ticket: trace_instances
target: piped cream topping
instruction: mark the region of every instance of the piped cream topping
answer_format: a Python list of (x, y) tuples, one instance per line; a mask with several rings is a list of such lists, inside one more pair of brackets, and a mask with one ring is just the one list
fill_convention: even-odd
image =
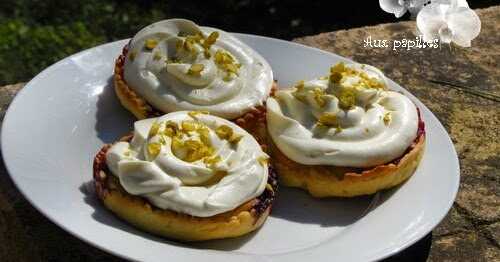
[(415, 106), (409, 98), (397, 92), (387, 90), (387, 80), (381, 71), (374, 67), (368, 65), (339, 63), (331, 68), (329, 76), (307, 81), (301, 81), (292, 89), (278, 91), (274, 97), (267, 100), (267, 112), (268, 130), (276, 146), (288, 157), (298, 163), (309, 165), (324, 165), (358, 167), (369, 167), (386, 163), (402, 155), (416, 138), (418, 126), (418, 114)]
[(191, 21), (182, 19), (169, 19), (147, 26), (136, 34), (129, 44), (129, 49), (124, 66), (124, 77), (129, 86), (156, 108), (164, 112), (169, 112), (183, 110), (208, 110), (212, 114), (229, 119), (237, 118), (252, 108), (263, 103), (270, 93), (273, 80), (272, 70), (267, 62), (254, 50), (233, 36), (221, 30), (205, 27), (200, 27)]
[(131, 142), (118, 142), (109, 149), (106, 156), (107, 165), (111, 171), (119, 180), (121, 185), (128, 193), (144, 197), (157, 207), (200, 217), (208, 217), (231, 210), (261, 194), (266, 187), (268, 176), (267, 156), (253, 137), (234, 123), (221, 118), (196, 111), (180, 111), (155, 118), (137, 121), (134, 125), (134, 135)]

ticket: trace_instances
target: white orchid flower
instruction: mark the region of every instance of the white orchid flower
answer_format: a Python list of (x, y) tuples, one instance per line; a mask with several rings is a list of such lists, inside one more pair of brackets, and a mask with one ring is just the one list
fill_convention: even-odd
[(473, 39), (478, 36), (481, 28), (481, 21), (475, 12), (471, 10), (465, 0), (452, 0), (449, 4), (435, 3), (437, 4), (426, 5), (418, 14), (417, 19), (417, 26), (425, 41), (432, 41), (439, 38), (441, 42), (448, 43), (453, 42), (462, 47), (470, 47)]
[(426, 5), (430, 4), (432, 2), (428, 0), (379, 0), (379, 5), (385, 12), (392, 13), (398, 18), (404, 15), (408, 11), (414, 16)]
[[(385, 11), (389, 13), (393, 13), (396, 17), (396, 18), (400, 18), (402, 16), (408, 11), (411, 13), (412, 18), (415, 18), (422, 8), (432, 4), (450, 4), (452, 0), (379, 0), (379, 4), (381, 8)], [(460, 5), (464, 5), (464, 6), (468, 7), (466, 0), (459, 0)]]

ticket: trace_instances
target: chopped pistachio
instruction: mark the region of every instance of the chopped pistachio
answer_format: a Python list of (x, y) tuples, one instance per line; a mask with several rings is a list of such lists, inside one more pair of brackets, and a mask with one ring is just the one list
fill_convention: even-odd
[(297, 82), (294, 87), (298, 90), (299, 90), (299, 91), (303, 89), (305, 85), (305, 81), (303, 80), (301, 80)]
[(184, 143), (181, 139), (177, 137), (173, 137), (171, 145), (172, 150), (174, 153), (182, 149), (184, 145)]
[(177, 123), (172, 121), (168, 121), (165, 126), (164, 132), (163, 132), (165, 136), (172, 137), (178, 134), (179, 127)]
[(384, 124), (387, 125), (389, 124), (392, 119), (391, 112), (386, 112), (383, 117)]
[(156, 121), (154, 121), (149, 131), (148, 137), (152, 137), (157, 135), (160, 128), (160, 122)]
[(210, 137), (209, 133), (210, 133), (209, 129), (205, 126), (200, 126), (196, 131), (198, 132), (200, 140), (204, 143), (204, 144), (209, 145), (211, 144)]
[(184, 146), (185, 146), (187, 150), (187, 154), (185, 158), (183, 159), (184, 161), (193, 162), (198, 160), (212, 155), (214, 151), (214, 149), (204, 144), (200, 141), (192, 139), (191, 139), (184, 142)]
[(221, 65), (224, 64), (232, 63), (234, 60), (234, 58), (228, 53), (224, 51), (218, 50), (217, 50), (214, 57), (216, 63)]
[(266, 184), (266, 189), (272, 192), (274, 192), (274, 191), (273, 187), (269, 184)]
[(202, 34), (200, 33), (198, 33), (194, 35), (190, 35), (186, 37), (186, 40), (191, 42), (192, 43), (200, 43), (204, 38)]
[(269, 160), (268, 156), (261, 156), (257, 158), (257, 160), (259, 163), (259, 164), (263, 166), (267, 165)]
[(200, 76), (202, 71), (204, 70), (204, 65), (202, 64), (192, 64), (187, 73), (190, 75)]
[(356, 99), (355, 92), (353, 89), (343, 89), (338, 97), (339, 101), (339, 107), (345, 110), (347, 110), (353, 107), (355, 104)]
[(217, 156), (205, 157), (203, 160), (203, 162), (207, 165), (211, 167), (222, 160), (220, 156), (216, 155)]
[(210, 48), (210, 46), (214, 44), (219, 36), (219, 33), (216, 31), (215, 31), (211, 33), (204, 42), (203, 45), (206, 48)]
[(233, 131), (232, 128), (226, 125), (221, 125), (217, 127), (215, 131), (217, 135), (220, 139), (228, 139), (233, 135)]
[(183, 48), (188, 51), (192, 52), (194, 49), (194, 42), (192, 40), (186, 39), (183, 44)]
[(234, 64), (230, 63), (226, 64), (225, 63), (224, 68), (225, 70), (231, 73), (233, 73), (237, 75), (238, 71), (238, 67)]
[(147, 149), (149, 154), (152, 158), (156, 158), (156, 157), (160, 152), (161, 148), (161, 144), (159, 143), (153, 142), (148, 144)]
[(155, 48), (157, 46), (158, 42), (156, 39), (148, 39), (145, 41), (145, 45), (146, 49), (151, 50)]
[(188, 112), (188, 115), (192, 117), (192, 118), (196, 118), (197, 115), (202, 114), (209, 114), (209, 111), (203, 110), (199, 111), (192, 111)]
[(229, 73), (225, 75), (223, 79), (225, 82), (228, 82), (232, 80), (231, 73)]
[(320, 88), (314, 88), (313, 91), (314, 95), (314, 99), (316, 102), (320, 107), (324, 107), (326, 104), (326, 102), (324, 98), (323, 97), (325, 94), (324, 90), (323, 90)]
[(190, 120), (186, 120), (181, 122), (181, 126), (183, 130), (189, 132), (194, 131), (196, 130), (198, 125), (197, 124), (196, 122)]
[(164, 137), (162, 135), (159, 139), (161, 145), (166, 145), (166, 141)]
[(204, 55), (206, 59), (209, 59), (211, 56), (210, 51), (206, 49), (204, 51)]
[(330, 81), (333, 83), (340, 83), (340, 82), (342, 78), (342, 74), (337, 72), (335, 72), (330, 75)]
[(333, 65), (330, 69), (330, 81), (333, 83), (339, 83), (343, 76), (343, 74), (346, 70), (345, 64), (342, 61), (334, 66)]
[(331, 112), (325, 112), (321, 114), (318, 120), (319, 123), (326, 126), (334, 126), (338, 125), (337, 117), (335, 113)]
[(228, 140), (229, 142), (233, 144), (237, 144), (243, 137), (243, 135), (234, 133), (233, 134)]

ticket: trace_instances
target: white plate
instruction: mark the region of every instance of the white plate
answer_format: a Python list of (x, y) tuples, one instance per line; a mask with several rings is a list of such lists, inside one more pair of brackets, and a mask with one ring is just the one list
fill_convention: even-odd
[[(299, 190), (282, 188), (271, 215), (259, 231), (241, 238), (186, 245), (158, 238), (142, 232), (117, 219), (100, 205), (91, 191), (92, 163), (94, 155), (104, 143), (109, 143), (131, 130), (133, 119), (120, 105), (114, 95), (111, 84), (114, 61), (127, 41), (123, 40), (96, 47), (71, 56), (51, 66), (29, 82), (13, 101), (4, 120), (1, 139), (3, 156), (8, 170), (17, 187), (36, 208), (55, 223), (81, 239), (118, 256), (141, 261), (254, 261), (361, 261), (381, 259), (404, 249), (431, 231), (445, 215), (453, 203), (459, 185), (459, 165), (455, 150), (445, 130), (433, 114), (413, 96), (391, 81), (391, 88), (403, 91), (416, 102), (422, 112), (426, 124), (427, 138), (426, 153), (414, 176), (399, 188), (374, 196), (351, 199), (316, 200)], [(336, 55), (285, 41), (237, 33), (238, 37), (261, 53), (270, 62), (280, 86), (288, 86), (298, 80), (316, 77), (326, 72), (331, 64), (345, 59)]]

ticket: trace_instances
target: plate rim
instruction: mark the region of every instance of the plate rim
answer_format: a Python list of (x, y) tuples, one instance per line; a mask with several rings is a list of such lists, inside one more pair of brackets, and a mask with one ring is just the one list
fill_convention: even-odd
[[(124, 43), (130, 39), (125, 39), (106, 43), (90, 48), (81, 51), (64, 58), (51, 65), (39, 73), (32, 79), (18, 92), (9, 105), (5, 113), (0, 132), (0, 145), (2, 156), (7, 173), (15, 186), (26, 200), (40, 213), (63, 230), (88, 244), (118, 257), (125, 258), (131, 260), (137, 260), (128, 254), (122, 254), (115, 251), (80, 234), (69, 226), (65, 225), (47, 211), (36, 204), (36, 200), (30, 197), (29, 192), (25, 192), (16, 177), (12, 172), (13, 167), (9, 163), (9, 154), (5, 144), (7, 133), (3, 131), (8, 129), (13, 117), (12, 112), (25, 95), (36, 83), (40, 78), (56, 69), (59, 65), (72, 58), (80, 55), (93, 49), (103, 48), (109, 46), (116, 45), (121, 42)], [(448, 133), (440, 121), (427, 106), (402, 86), (388, 78), (391, 83), (396, 85), (404, 90), (407, 96), (409, 94), (413, 101), (417, 102), (419, 107), (423, 108), (429, 112), (433, 122), (437, 123), (436, 127), (446, 134), (446, 142), (451, 145), (451, 154), (454, 167), (454, 178), (453, 191), (447, 204), (447, 208), (443, 210), (438, 219), (427, 224), (415, 234), (414, 234), (403, 243), (393, 245), (378, 251), (371, 260), (380, 260), (396, 254), (421, 239), (435, 228), (444, 218), (448, 213), (452, 206), (458, 193), (460, 180), (460, 165), (454, 145)], [(263, 36), (251, 34), (231, 33), (244, 42), (249, 39), (253, 38), (262, 40), (275, 42), (286, 45), (291, 45), (295, 47), (321, 53), (328, 56), (333, 56), (339, 59), (353, 61), (353, 60), (331, 52), (289, 41)], [(295, 254), (305, 251), (304, 249), (301, 249), (288, 252)], [(262, 255), (269, 258), (284, 255), (282, 254), (277, 254), (275, 255)], [(229, 255), (229, 253), (224, 252), (224, 255)]]

